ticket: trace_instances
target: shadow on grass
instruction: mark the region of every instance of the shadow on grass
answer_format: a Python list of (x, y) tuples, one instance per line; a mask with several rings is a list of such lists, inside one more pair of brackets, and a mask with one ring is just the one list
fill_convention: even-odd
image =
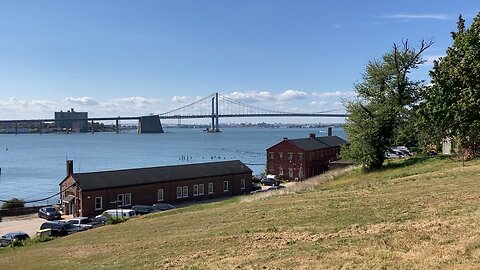
[(398, 168), (403, 168), (423, 163), (426, 161), (433, 160), (446, 160), (450, 158), (451, 157), (440, 155), (438, 156), (416, 156), (406, 159), (400, 160), (396, 160), (392, 162), (389, 162), (382, 167), (379, 171), (381, 171)]

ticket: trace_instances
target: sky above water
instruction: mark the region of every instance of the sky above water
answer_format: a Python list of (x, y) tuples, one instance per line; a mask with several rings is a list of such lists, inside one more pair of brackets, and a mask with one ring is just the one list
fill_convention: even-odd
[(432, 66), (432, 61), (444, 55), (447, 47), (451, 45), (450, 32), (455, 30), (459, 14), (463, 15), (469, 25), (480, 9), (477, 1), (345, 1), (284, 1), (280, 0), (210, 1), (188, 0), (168, 1), (107, 1), (20, 1), (0, 1), (0, 119), (53, 118), (53, 112), (73, 108), (79, 111), (87, 111), (94, 117), (143, 115), (160, 113), (183, 106), (216, 92), (232, 99), (256, 106), (292, 112), (344, 111), (341, 100), (354, 98), (354, 85), (360, 82), (367, 63), (391, 50), (393, 44), (408, 40), (411, 45), (418, 45), (421, 39), (433, 39), (435, 43), (424, 55), (427, 62), (412, 74), (412, 78), (429, 82), (428, 72)]

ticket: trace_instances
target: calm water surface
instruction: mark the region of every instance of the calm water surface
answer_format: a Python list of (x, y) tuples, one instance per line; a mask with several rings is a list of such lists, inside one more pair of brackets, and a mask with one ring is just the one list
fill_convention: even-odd
[[(266, 148), (281, 141), (283, 137), (296, 138), (307, 137), (309, 133), (314, 133), (318, 136), (326, 136), (326, 129), (310, 128), (280, 128), (274, 129), (252, 128), (224, 128), (220, 134), (205, 133), (200, 129), (174, 128), (165, 128), (165, 133), (161, 134), (112, 133), (78, 134), (36, 134), (0, 135), (0, 199), (4, 200), (14, 197), (30, 201), (53, 195), (58, 192), (59, 188), (58, 184), (64, 179), (66, 171), (65, 166), (66, 159), (74, 159), (74, 172), (85, 172), (193, 163), (238, 159), (247, 164), (257, 174), (264, 171), (266, 159)], [(333, 134), (346, 139), (343, 128), (333, 129)], [(39, 204), (57, 202), (58, 197), (54, 198)]]

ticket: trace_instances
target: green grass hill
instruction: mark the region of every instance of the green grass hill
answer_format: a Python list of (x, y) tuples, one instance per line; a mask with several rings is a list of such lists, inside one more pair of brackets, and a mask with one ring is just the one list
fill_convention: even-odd
[(132, 219), (120, 224), (110, 225), (47, 242), (18, 248), (6, 248), (0, 252), (0, 269), (286, 269), (476, 269), (480, 268), (480, 161), (471, 161), (464, 164), (444, 158), (414, 158), (392, 163), (383, 171), (366, 173), (356, 170), (331, 172), (306, 181), (284, 190), (234, 198), (214, 203), (195, 205)]

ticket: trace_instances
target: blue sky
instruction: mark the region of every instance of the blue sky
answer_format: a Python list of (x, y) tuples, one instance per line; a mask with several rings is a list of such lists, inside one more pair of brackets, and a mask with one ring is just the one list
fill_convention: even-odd
[(476, 1), (314, 1), (201, 1), (197, 0), (161, 1), (4, 1), (0, 2), (0, 119), (18, 119), (52, 117), (54, 112), (74, 107), (78, 111), (88, 111), (90, 116), (126, 116), (165, 112), (216, 92), (259, 107), (265, 106), (284, 111), (302, 111), (311, 112), (341, 109), (340, 99), (353, 97), (353, 85), (361, 80), (361, 76), (368, 61), (380, 57), (403, 39), (408, 39), (411, 44), (417, 44), (420, 39), (434, 38), (435, 45), (423, 55), (429, 62), (413, 74), (414, 78), (428, 80), (428, 71), (431, 67), (431, 60), (443, 55), (451, 43), (450, 32), (455, 30), (458, 15), (462, 14), (469, 25), (480, 9)]

